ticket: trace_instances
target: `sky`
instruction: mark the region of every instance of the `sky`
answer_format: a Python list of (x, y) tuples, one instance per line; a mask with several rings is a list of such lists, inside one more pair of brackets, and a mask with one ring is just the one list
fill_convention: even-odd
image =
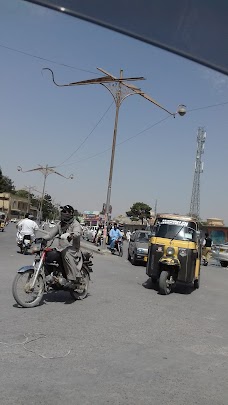
[[(1, 113), (0, 126), (1, 152), (0, 165), (4, 174), (12, 179), (17, 189), (32, 186), (42, 191), (43, 177), (40, 172), (23, 173), (17, 171), (18, 164), (24, 171), (43, 165), (56, 166), (57, 171), (67, 177), (73, 173), (74, 179), (68, 180), (54, 174), (47, 177), (46, 192), (50, 194), (56, 203), (71, 204), (80, 211), (89, 210), (101, 210), (106, 199), (115, 113), (115, 105), (109, 91), (100, 85), (58, 88), (54, 85), (47, 71), (41, 71), (45, 67), (52, 68), (57, 83), (67, 83), (95, 78), (102, 75), (96, 68), (100, 67), (117, 76), (122, 68), (124, 77), (135, 77), (142, 76), (147, 80), (133, 82), (171, 112), (175, 112), (179, 104), (185, 104), (188, 110), (201, 109), (187, 112), (184, 117), (168, 118), (166, 113), (138, 95), (127, 97), (120, 106), (111, 198), (114, 216), (124, 214), (135, 202), (140, 201), (150, 205), (154, 209), (156, 199), (158, 212), (165, 212), (185, 214), (189, 212), (194, 172), (197, 132), (199, 127), (204, 127), (207, 134), (203, 158), (204, 168), (201, 178), (200, 215), (203, 219), (214, 217), (222, 218), (228, 226), (228, 189), (225, 182), (228, 165), (228, 104), (211, 108), (200, 108), (228, 101), (228, 77), (176, 55), (88, 22), (19, 0), (0, 0), (0, 78), (1, 86), (0, 109)], [(19, 52), (24, 52), (36, 56), (32, 57)], [(52, 62), (36, 58), (48, 59)]]

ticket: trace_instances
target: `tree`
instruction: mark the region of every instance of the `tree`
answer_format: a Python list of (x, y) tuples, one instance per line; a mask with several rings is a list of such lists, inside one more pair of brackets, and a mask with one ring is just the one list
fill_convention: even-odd
[(49, 219), (53, 219), (56, 215), (56, 211), (57, 209), (52, 202), (52, 198), (49, 194), (45, 194), (43, 202), (42, 212), (42, 216), (43, 220)]
[(150, 214), (151, 208), (150, 206), (142, 202), (137, 202), (133, 204), (129, 211), (126, 212), (126, 215), (132, 219), (132, 221), (138, 220), (141, 219), (143, 226), (143, 220), (149, 218), (150, 218)]
[(11, 193), (15, 191), (15, 187), (12, 180), (8, 177), (3, 175), (2, 170), (0, 167), (0, 192), (7, 192)]

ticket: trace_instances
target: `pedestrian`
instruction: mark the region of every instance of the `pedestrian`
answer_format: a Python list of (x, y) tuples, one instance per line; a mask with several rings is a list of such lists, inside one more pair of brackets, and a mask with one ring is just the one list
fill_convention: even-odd
[(129, 243), (130, 241), (131, 233), (129, 229), (126, 234), (126, 238)]
[(205, 237), (203, 241), (202, 248), (202, 256), (204, 264), (205, 265), (207, 265), (209, 260), (211, 251), (211, 247), (213, 244), (213, 242), (211, 238), (210, 238), (208, 233), (206, 231), (205, 236)]

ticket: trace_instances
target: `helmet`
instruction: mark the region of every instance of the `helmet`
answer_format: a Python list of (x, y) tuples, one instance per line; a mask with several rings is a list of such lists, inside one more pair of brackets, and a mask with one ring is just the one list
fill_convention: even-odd
[(61, 222), (67, 223), (71, 223), (74, 217), (74, 209), (73, 207), (69, 205), (65, 205), (60, 207), (61, 211), (60, 214)]

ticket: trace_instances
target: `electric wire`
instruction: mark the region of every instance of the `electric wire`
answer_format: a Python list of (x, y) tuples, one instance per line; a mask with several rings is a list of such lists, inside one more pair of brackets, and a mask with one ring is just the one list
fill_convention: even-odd
[(112, 102), (108, 108), (104, 113), (97, 123), (95, 125), (88, 135), (86, 137), (81, 143), (65, 160), (55, 167), (59, 167), (63, 165), (64, 165), (65, 162), (69, 160), (72, 156), (78, 152), (78, 151), (85, 143), (95, 130), (108, 112), (114, 103), (114, 101), (112, 101)]
[[(172, 116), (168, 115), (163, 119), (153, 124), (147, 128), (132, 136), (116, 144), (116, 146), (118, 146), (124, 143), (129, 141), (134, 138), (149, 130), (150, 129), (166, 120)], [(64, 166), (68, 166), (74, 164), (80, 163), (84, 161), (88, 160), (105, 153), (111, 149), (111, 147), (109, 147), (109, 148), (88, 157), (75, 162), (70, 163), (66, 165), (64, 163)], [(199, 107), (193, 109), (187, 110), (187, 113), (210, 108), (217, 107), (228, 104), (228, 101), (220, 103), (219, 103), (207, 106)]]
[(201, 107), (196, 108), (188, 110), (187, 109), (187, 113), (191, 112), (205, 109), (212, 108), (228, 104), (228, 101), (226, 101), (224, 102), (215, 104)]
[[(169, 118), (171, 118), (171, 116), (169, 115), (164, 118), (151, 125), (145, 129), (134, 135), (116, 144), (116, 146), (118, 146), (129, 141), (134, 138), (138, 136), (152, 128), (167, 120)], [(111, 147), (108, 148), (91, 156), (81, 159), (82, 160), (72, 162), (65, 165), (62, 166), (69, 166), (73, 164), (77, 164), (82, 162), (93, 158), (103, 154), (112, 149)]]
[(15, 52), (40, 60), (49, 62), (60, 66), (76, 70), (80, 71), (94, 74), (99, 75), (99, 73), (97, 72), (92, 71), (84, 69), (74, 66), (58, 62), (54, 61), (50, 59), (39, 56), (23, 51), (7, 46), (0, 43), (0, 47)]

